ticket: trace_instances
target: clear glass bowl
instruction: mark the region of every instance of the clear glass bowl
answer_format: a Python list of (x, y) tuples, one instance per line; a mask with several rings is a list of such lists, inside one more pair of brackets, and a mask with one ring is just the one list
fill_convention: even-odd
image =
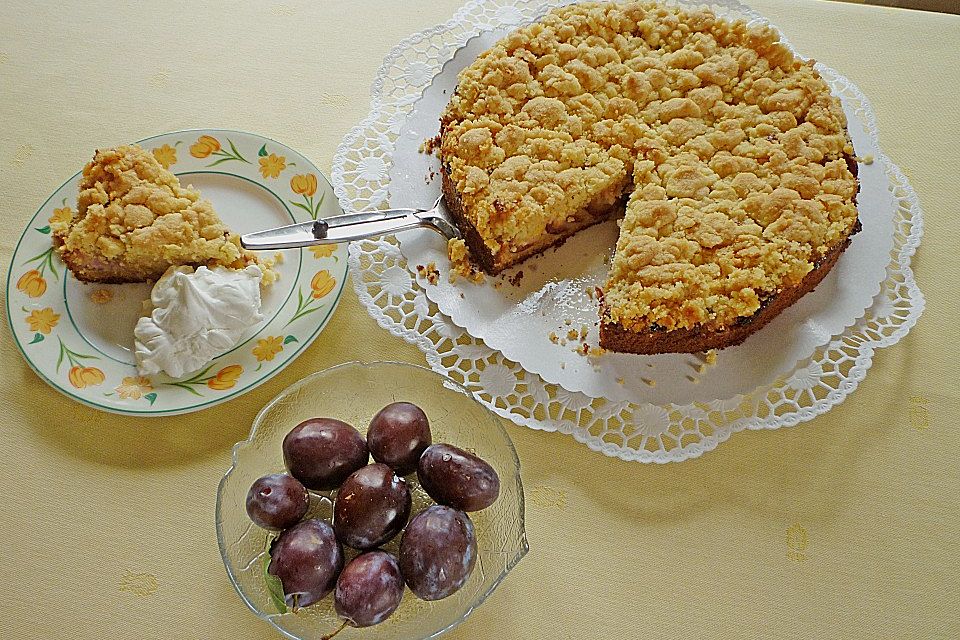
[[(285, 471), (281, 447), (284, 436), (298, 423), (310, 417), (325, 416), (344, 420), (365, 434), (370, 419), (384, 405), (397, 401), (409, 401), (421, 406), (429, 418), (434, 442), (447, 442), (474, 452), (494, 467), (501, 478), (501, 493), (495, 505), (471, 514), (478, 542), (478, 562), (469, 580), (457, 593), (436, 602), (419, 601), (407, 588), (398, 610), (384, 623), (363, 629), (346, 628), (337, 636), (338, 640), (351, 638), (403, 640), (434, 638), (465, 620), (492, 592), (529, 550), (524, 529), (524, 498), (518, 457), (510, 438), (498, 420), (461, 385), (424, 367), (394, 362), (350, 362), (311, 375), (284, 390), (256, 416), (249, 438), (233, 448), (233, 463), (220, 482), (217, 499), (216, 522), (219, 547), (229, 577), (248, 608), (287, 637), (299, 640), (316, 640), (340, 627), (330, 595), (319, 603), (294, 612), (280, 613), (263, 577), (267, 548), (274, 535), (250, 522), (245, 510), (245, 497), (253, 481), (266, 474)], [(335, 492), (312, 493), (310, 516), (330, 519)], [(414, 499), (412, 514), (433, 503), (412, 475), (407, 477)], [(400, 535), (384, 547), (396, 553)], [(347, 550), (347, 559), (356, 554)]]

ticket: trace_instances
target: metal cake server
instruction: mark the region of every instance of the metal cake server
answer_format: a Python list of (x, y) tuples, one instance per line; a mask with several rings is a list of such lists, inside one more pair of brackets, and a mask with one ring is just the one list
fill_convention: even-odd
[(241, 235), (241, 245), (248, 250), (273, 250), (306, 247), (316, 245), (338, 243), (391, 234), (418, 228), (430, 229), (449, 239), (462, 237), (459, 230), (444, 205), (441, 196), (429, 210), (403, 208), (347, 213), (341, 215)]

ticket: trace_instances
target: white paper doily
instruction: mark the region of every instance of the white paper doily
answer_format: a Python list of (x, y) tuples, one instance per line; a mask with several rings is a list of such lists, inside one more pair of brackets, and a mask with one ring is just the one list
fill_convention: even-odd
[[(889, 179), (889, 190), (896, 204), (892, 250), (882, 287), (864, 316), (778, 380), (729, 399), (689, 402), (639, 403), (593, 398), (546, 382), (473, 337), (438, 310), (412, 276), (394, 238), (354, 243), (349, 250), (352, 273), (358, 296), (381, 326), (419, 346), (433, 369), (456, 378), (499, 415), (531, 428), (565, 433), (607, 455), (644, 462), (678, 461), (701, 455), (739, 430), (790, 426), (823, 413), (844, 400), (867, 374), (875, 349), (895, 344), (915, 323), (925, 304), (909, 265), (922, 233), (922, 214), (917, 197), (900, 170), (879, 150), (876, 122), (866, 97), (851, 83), (828, 68), (817, 67), (865, 129), (871, 147), (876, 148), (875, 165)], [(473, 0), (446, 23), (414, 35), (396, 46), (385, 60), (374, 83), (371, 113), (345, 137), (334, 158), (333, 187), (345, 210), (386, 207), (394, 143), (413, 105), (453, 53), (478, 33), (507, 25), (518, 25), (541, 14), (549, 4), (539, 0)], [(768, 23), (756, 12), (732, 0), (709, 4), (718, 15)]]

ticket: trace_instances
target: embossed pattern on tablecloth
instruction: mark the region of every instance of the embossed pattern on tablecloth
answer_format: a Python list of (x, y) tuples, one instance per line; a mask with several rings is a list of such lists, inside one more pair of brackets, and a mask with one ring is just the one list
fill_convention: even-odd
[[(797, 49), (816, 57), (855, 81), (877, 110), (882, 146), (917, 189), (926, 215), (926, 233), (913, 265), (928, 302), (924, 316), (903, 342), (878, 354), (867, 378), (845, 403), (801, 428), (741, 433), (709, 456), (675, 465), (640, 465), (603, 457), (565, 437), (506, 424), (522, 460), (531, 552), (490, 599), (449, 638), (954, 638), (960, 636), (960, 540), (959, 390), (954, 382), (958, 304), (957, 213), (960, 81), (955, 63), (960, 19), (951, 16), (809, 0), (757, 0), (751, 4), (783, 29)], [(256, 411), (284, 387), (313, 371), (347, 360), (395, 359), (423, 363), (421, 352), (379, 328), (349, 292), (325, 331), (297, 361), (267, 384), (225, 406), (183, 417), (146, 421), (91, 411), (64, 398), (29, 371), (3, 325), (0, 450), (0, 477), (6, 490), (0, 528), (0, 638), (222, 638), (267, 639), (280, 637), (248, 611), (230, 586), (217, 550), (213, 521), (214, 497), (233, 443), (245, 437)], [(213, 126), (252, 130), (291, 145), (327, 170), (339, 140), (368, 112), (369, 85), (385, 54), (404, 37), (451, 17), (459, 0), (267, 1), (225, 6), (196, 3), (6, 3), (0, 6), (0, 232), (0, 256), (6, 265), (25, 223), (52, 191), (89, 159), (94, 149), (178, 129)]]

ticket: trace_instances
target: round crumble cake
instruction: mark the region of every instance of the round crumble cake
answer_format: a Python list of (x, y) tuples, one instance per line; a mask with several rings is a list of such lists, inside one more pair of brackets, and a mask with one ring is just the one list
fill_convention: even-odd
[(507, 36), (460, 73), (456, 92), (441, 117), (440, 154), (444, 196), (466, 240), (451, 242), (451, 256), (468, 252), (471, 262), (493, 275), (560, 242), (581, 229), (621, 213), (620, 234), (600, 303), (601, 347), (635, 353), (690, 352), (736, 345), (818, 284), (858, 231), (856, 165), (841, 106), (810, 62), (797, 59), (769, 27), (722, 20), (706, 9), (691, 11), (650, 3), (588, 3), (562, 7)]

